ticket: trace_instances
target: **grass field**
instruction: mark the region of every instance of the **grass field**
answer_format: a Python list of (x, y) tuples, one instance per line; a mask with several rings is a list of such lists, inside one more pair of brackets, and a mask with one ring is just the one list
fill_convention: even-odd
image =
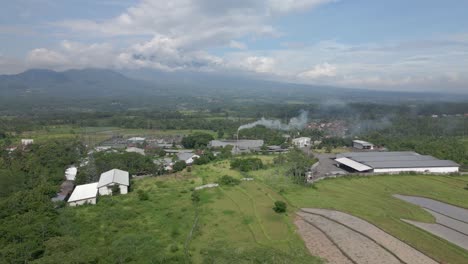
[(339, 210), (367, 220), (439, 261), (446, 263), (465, 263), (468, 258), (468, 252), (458, 247), (415, 227), (400, 221), (401, 218), (424, 222), (432, 222), (436, 221), (431, 215), (420, 208), (392, 197), (393, 194), (419, 195), (439, 200), (463, 207), (468, 207), (468, 191), (462, 188), (468, 183), (468, 177), (431, 176), (427, 175), (388, 175), (386, 176), (358, 177), (349, 177), (325, 180), (317, 183), (312, 187), (307, 188), (292, 185), (282, 180), (272, 180), (267, 177), (262, 178), (264, 182), (275, 190), (282, 190), (283, 196), (293, 207), (300, 208), (306, 207), (317, 208), (325, 208)]
[(84, 140), (84, 142), (89, 142), (93, 145), (110, 138), (114, 135), (117, 135), (125, 137), (140, 136), (148, 137), (155, 136), (182, 135), (186, 135), (197, 132), (201, 132), (208, 133), (216, 137), (215, 131), (205, 130), (165, 130), (143, 129), (130, 129), (114, 127), (78, 127), (66, 125), (61, 126), (51, 126), (44, 128), (46, 129), (24, 132), (18, 136), (22, 138), (30, 138), (34, 139), (38, 142), (45, 142), (52, 139), (65, 139), (80, 138)]
[[(336, 209), (365, 219), (437, 260), (446, 263), (466, 263), (468, 252), (415, 227), (400, 221), (401, 218), (425, 222), (434, 222), (433, 217), (420, 208), (392, 197), (394, 193), (424, 196), (444, 201), (455, 205), (467, 207), (468, 191), (462, 188), (468, 183), (468, 177), (413, 175), (375, 176), (371, 177), (352, 177), (324, 180), (311, 187), (295, 186), (283, 175), (285, 169), (271, 165), (273, 156), (260, 156), (266, 165), (267, 169), (246, 173), (230, 170), (229, 160), (193, 167), (191, 172), (155, 178), (146, 178), (133, 181), (132, 190), (128, 195), (101, 198), (96, 206), (63, 209), (61, 216), (65, 233), (70, 237), (78, 237), (83, 250), (88, 250), (90, 255), (105, 251), (107, 261), (116, 263), (122, 259), (131, 263), (146, 263), (162, 261), (169, 263), (189, 259), (195, 263), (253, 263), (259, 259), (266, 263), (320, 263), (318, 259), (309, 255), (300, 237), (296, 234), (293, 219), (298, 208), (307, 207)], [(223, 175), (229, 175), (237, 178), (254, 177), (255, 181), (243, 182), (236, 186), (200, 190), (201, 201), (196, 207), (191, 200), (192, 187), (214, 182)], [(289, 204), (287, 214), (277, 214), (272, 209), (275, 200), (284, 200)], [(137, 192), (144, 189), (150, 200), (140, 201)], [(193, 235), (189, 236), (193, 227)]]

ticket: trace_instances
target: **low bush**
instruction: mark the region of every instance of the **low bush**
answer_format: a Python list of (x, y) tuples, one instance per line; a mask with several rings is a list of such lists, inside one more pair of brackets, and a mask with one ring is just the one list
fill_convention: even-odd
[(240, 184), (240, 180), (227, 175), (225, 175), (220, 178), (219, 177), (218, 183), (222, 185), (225, 185), (232, 186)]
[(287, 206), (287, 204), (285, 202), (281, 201), (276, 201), (274, 204), (273, 210), (278, 213), (282, 213), (286, 212)]

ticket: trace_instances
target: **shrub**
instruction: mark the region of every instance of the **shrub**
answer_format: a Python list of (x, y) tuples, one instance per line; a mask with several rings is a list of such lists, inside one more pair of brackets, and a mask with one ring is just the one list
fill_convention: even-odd
[(224, 185), (232, 186), (240, 184), (240, 180), (227, 175), (225, 175), (218, 179), (219, 184)]
[(138, 190), (138, 198), (140, 201), (144, 201), (149, 200), (149, 195), (147, 194), (148, 193), (142, 190)]
[(186, 161), (177, 161), (173, 166), (173, 171), (176, 172), (181, 171), (187, 167), (186, 163), (184, 162)]
[(112, 195), (116, 195), (120, 194), (120, 189), (119, 185), (113, 185), (111, 189), (112, 193)]
[(192, 202), (197, 203), (200, 201), (200, 195), (197, 191), (193, 191), (191, 197)]
[(257, 170), (262, 169), (264, 166), (262, 160), (258, 158), (239, 158), (231, 161), (231, 168), (233, 169), (237, 169), (241, 171), (248, 172), (246, 171)]
[(285, 202), (281, 201), (276, 201), (274, 204), (273, 210), (278, 213), (282, 213), (286, 212), (287, 204)]

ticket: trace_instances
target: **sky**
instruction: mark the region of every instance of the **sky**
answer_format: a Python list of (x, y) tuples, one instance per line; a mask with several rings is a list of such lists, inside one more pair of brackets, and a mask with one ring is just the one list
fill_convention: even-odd
[(33, 68), (60, 70), (87, 68), (103, 68), (123, 71), (127, 70), (150, 69), (173, 72), (210, 72), (300, 83), (381, 90), (430, 91), (468, 93), (468, 1), (458, 0), (223, 0), (39, 0), (0, 0), (0, 74), (14, 74)]

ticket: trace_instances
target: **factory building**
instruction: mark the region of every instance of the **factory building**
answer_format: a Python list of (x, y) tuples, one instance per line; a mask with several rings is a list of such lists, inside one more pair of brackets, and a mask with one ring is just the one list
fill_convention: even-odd
[(374, 149), (374, 145), (373, 144), (366, 141), (358, 140), (353, 140), (353, 147), (359, 149), (372, 150)]
[(349, 171), (362, 172), (385, 173), (415, 172), (426, 173), (449, 173), (458, 172), (460, 165), (450, 160), (440, 160), (428, 155), (421, 155), (415, 152), (409, 151), (404, 151), (402, 152), (353, 152), (338, 154), (335, 160), (340, 167)]

